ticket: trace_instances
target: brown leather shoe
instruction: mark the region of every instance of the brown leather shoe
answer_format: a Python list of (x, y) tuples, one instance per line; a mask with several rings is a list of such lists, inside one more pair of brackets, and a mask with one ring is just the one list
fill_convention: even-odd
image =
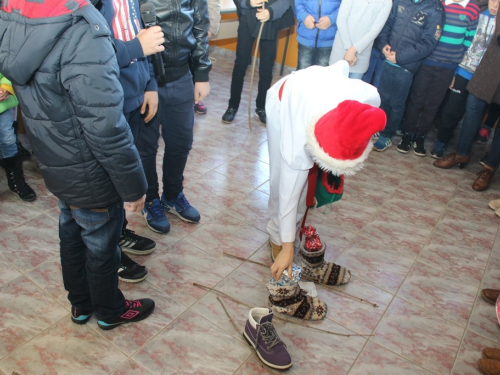
[[(497, 300), (500, 295), (500, 290), (494, 289), (483, 289), (481, 292), (482, 299), (489, 303), (495, 305)], [(500, 361), (500, 356), (499, 359)]]
[(496, 348), (484, 348), (482, 352), (483, 358), (485, 359), (500, 360), (500, 349)]
[(500, 375), (500, 361), (489, 359), (480, 359), (478, 362), (478, 366), (482, 373), (486, 375)]
[(476, 178), (472, 186), (472, 189), (476, 191), (482, 191), (487, 190), (492, 180), (495, 173), (495, 169), (492, 168), (486, 165), (485, 165), (483, 169), (478, 173)]
[(435, 161), (434, 161), (433, 165), (436, 167), (444, 169), (449, 169), (458, 164), (461, 169), (463, 168), (470, 162), (471, 156), (463, 156), (459, 155), (456, 153), (449, 153), (442, 158)]
[(273, 261), (274, 263), (275, 259), (281, 251), (282, 250), (282, 246), (274, 244), (270, 239), (269, 243), (272, 251), (271, 252), (272, 261)]

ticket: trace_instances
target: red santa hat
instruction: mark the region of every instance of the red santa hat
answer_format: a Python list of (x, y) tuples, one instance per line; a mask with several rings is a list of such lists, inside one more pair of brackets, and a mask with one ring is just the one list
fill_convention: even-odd
[(386, 116), (384, 111), (379, 108), (353, 100), (347, 100), (342, 102), (335, 108), (310, 123), (307, 129), (307, 146), (315, 162), (324, 170), (329, 171), (336, 175), (353, 175), (363, 167), (363, 163), (372, 149), (371, 137), (376, 133), (384, 129), (386, 124)]

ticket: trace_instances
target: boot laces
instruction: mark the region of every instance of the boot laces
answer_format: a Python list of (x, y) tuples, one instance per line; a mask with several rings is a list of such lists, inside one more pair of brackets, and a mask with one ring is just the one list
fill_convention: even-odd
[(142, 306), (141, 302), (138, 300), (126, 300), (126, 306), (128, 309), (133, 308), (138, 308)]
[(259, 344), (259, 339), (258, 341), (259, 336), (262, 337), (268, 348), (269, 349), (279, 344), (281, 344), (286, 347), (286, 344), (281, 340), (272, 323), (270, 322), (266, 322), (259, 325), (257, 332), (257, 341), (256, 350), (258, 350)]

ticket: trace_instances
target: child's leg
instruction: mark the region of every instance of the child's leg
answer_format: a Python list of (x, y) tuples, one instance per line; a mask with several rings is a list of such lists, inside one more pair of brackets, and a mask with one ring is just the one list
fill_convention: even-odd
[(260, 40), (260, 52), (259, 75), (258, 92), (256, 100), (256, 109), (265, 109), (266, 97), (267, 92), (271, 86), (272, 80), (272, 71), (273, 69), (277, 51), (277, 40)]
[(419, 124), (420, 114), (426, 102), (426, 99), (430, 93), (432, 84), (433, 74), (433, 67), (426, 65), (422, 65), (414, 78), (409, 100), (406, 108), (404, 126), (403, 130), (408, 133), (415, 133)]
[(473, 95), (469, 94), (466, 105), (466, 112), (458, 144), (456, 150), (457, 154), (461, 156), (466, 156), (470, 155), (472, 145), (475, 137), (481, 125), (482, 120), (487, 103)]
[(313, 65), (313, 61), (315, 54), (315, 48), (305, 46), (299, 43), (298, 46), (298, 61), (297, 70), (303, 69)]
[(316, 54), (315, 59), (313, 63), (313, 65), (326, 66), (330, 65), (329, 64), (330, 57), (332, 48), (330, 47), (327, 47), (323, 48), (316, 48)]
[(13, 157), (17, 154), (18, 150), (17, 151), (16, 137), (13, 126), (13, 107), (0, 114), (0, 158), (4, 159), (7, 158)]
[(120, 250), (118, 245), (123, 223), (123, 202), (117, 203), (101, 209), (80, 209), (71, 207), (60, 201), (61, 214), (59, 224), (60, 248), (63, 277), (65, 287), (68, 292), (68, 298), (73, 306), (87, 308), (92, 306), (98, 319), (108, 319), (118, 317), (125, 309), (125, 299), (118, 287), (118, 276), (117, 272), (120, 261)]

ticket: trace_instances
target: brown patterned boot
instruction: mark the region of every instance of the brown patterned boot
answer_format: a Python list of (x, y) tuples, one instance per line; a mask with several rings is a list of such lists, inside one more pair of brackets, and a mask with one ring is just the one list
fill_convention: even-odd
[(292, 285), (279, 286), (268, 283), (267, 287), (270, 293), (269, 300), (269, 307), (275, 312), (306, 320), (321, 320), (325, 318), (327, 313), (327, 307), (325, 303), (317, 298), (306, 295), (300, 288), (297, 282)]
[(326, 246), (322, 241), (322, 249), (315, 251), (307, 251), (301, 243), (300, 250), (302, 257), (302, 276), (306, 279), (313, 282), (328, 285), (342, 285), (348, 283), (351, 277), (351, 274), (349, 270), (334, 263), (326, 262), (324, 258)]

